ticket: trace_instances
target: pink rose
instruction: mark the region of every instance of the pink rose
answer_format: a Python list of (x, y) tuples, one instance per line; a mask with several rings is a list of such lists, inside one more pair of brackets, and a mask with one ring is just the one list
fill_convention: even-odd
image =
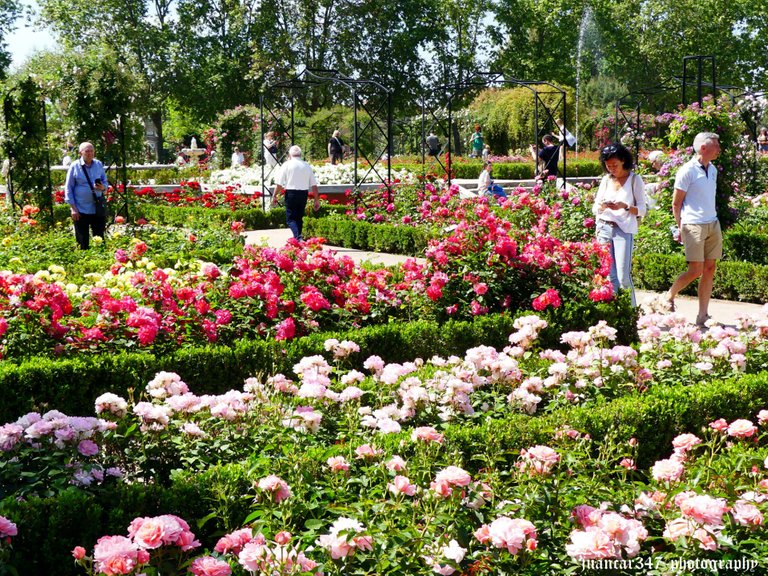
[(358, 447), (355, 451), (356, 457), (359, 459), (371, 460), (375, 458), (383, 452), (374, 446), (367, 444), (365, 444)]
[(502, 516), (493, 521), (490, 525), (484, 526), (479, 530), (475, 532), (475, 536), (483, 543), (491, 542), (494, 547), (507, 550), (508, 553), (515, 555), (526, 549), (531, 550), (536, 548), (536, 529), (532, 523), (523, 519), (512, 519), (508, 517)]
[(560, 457), (555, 450), (546, 446), (538, 445), (530, 448), (521, 450), (519, 466), (522, 471), (526, 471), (534, 474), (549, 475), (556, 464), (560, 461)]
[(394, 494), (397, 495), (403, 494), (409, 496), (413, 496), (417, 490), (417, 486), (410, 483), (409, 479), (405, 476), (397, 475), (392, 482), (387, 485), (388, 490)]
[(292, 491), (286, 482), (276, 475), (270, 475), (258, 481), (258, 488), (271, 494), (275, 502), (279, 503), (293, 495)]
[(18, 532), (16, 524), (4, 517), (0, 515), (0, 538), (6, 538), (16, 536)]
[(759, 509), (753, 504), (743, 500), (739, 500), (734, 503), (731, 512), (735, 521), (739, 524), (747, 526), (758, 526), (763, 524), (763, 516)]
[(416, 427), (412, 432), (411, 437), (414, 441), (420, 440), (427, 443), (431, 442), (435, 442), (439, 444), (442, 444), (444, 440), (444, 435), (439, 433), (436, 429), (430, 426)]
[(680, 538), (690, 536), (692, 531), (689, 521), (683, 518), (677, 518), (667, 523), (667, 524), (663, 533), (663, 537), (669, 540), (675, 541)]
[(133, 535), (134, 541), (140, 546), (145, 549), (154, 549), (163, 545), (163, 540), (165, 536), (165, 524), (160, 520), (156, 518), (148, 518), (143, 521), (138, 529)]
[(751, 421), (743, 419), (733, 421), (728, 427), (727, 430), (728, 435), (740, 438), (750, 437), (757, 433), (758, 429)]
[(623, 467), (628, 470), (636, 470), (636, 466), (634, 460), (632, 459), (627, 458), (623, 458), (619, 464), (622, 468)]
[(221, 554), (226, 554), (231, 552), (238, 555), (244, 545), (254, 539), (252, 531), (250, 528), (244, 528), (226, 535), (219, 539), (213, 550)]
[(575, 531), (570, 534), (571, 543), (566, 545), (566, 552), (572, 558), (579, 561), (616, 558), (620, 552), (610, 537), (599, 529), (585, 531)]
[(274, 539), (276, 543), (283, 546), (289, 543), (293, 535), (289, 532), (284, 530), (276, 534)]
[(388, 461), (387, 461), (385, 465), (388, 470), (395, 472), (400, 472), (406, 469), (406, 462), (399, 456), (394, 456)]
[(464, 470), (455, 466), (449, 466), (437, 474), (435, 480), (439, 482), (443, 481), (453, 486), (458, 486), (463, 487), (469, 485), (471, 481), (471, 475)]
[(656, 462), (652, 468), (652, 475), (655, 480), (669, 482), (677, 482), (681, 477), (684, 471), (684, 467), (679, 461), (672, 459), (664, 459)]
[(676, 453), (684, 454), (694, 446), (701, 443), (701, 439), (696, 436), (692, 434), (681, 434), (675, 438), (672, 442), (674, 448)]
[(86, 550), (82, 547), (80, 546), (76, 546), (72, 551), (72, 555), (75, 560), (81, 560), (85, 557), (86, 553)]
[(91, 440), (87, 439), (80, 442), (77, 449), (80, 454), (87, 457), (95, 455), (99, 453), (99, 448), (97, 444)]
[(695, 495), (684, 499), (679, 503), (679, 507), (684, 516), (690, 517), (700, 523), (714, 526), (718, 526), (722, 525), (722, 519), (728, 508), (725, 499), (721, 498), (716, 499), (706, 495)]
[(726, 420), (722, 418), (717, 420), (710, 423), (709, 427), (717, 431), (723, 432), (728, 429), (728, 424)]
[(195, 576), (230, 576), (232, 571), (228, 563), (210, 556), (203, 556), (205, 557), (196, 558), (190, 566), (189, 571)]
[(349, 470), (349, 464), (343, 456), (336, 456), (334, 457), (329, 457), (326, 462), (331, 471), (336, 472), (345, 472)]

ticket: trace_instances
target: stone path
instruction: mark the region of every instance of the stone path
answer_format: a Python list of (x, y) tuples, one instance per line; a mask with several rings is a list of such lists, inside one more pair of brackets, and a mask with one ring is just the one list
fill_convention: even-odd
[[(356, 263), (369, 262), (373, 264), (388, 266), (396, 265), (404, 262), (408, 259), (412, 257), (346, 248), (329, 245), (326, 247), (341, 255), (348, 256), (353, 259)], [(249, 231), (244, 232), (245, 240), (246, 244), (255, 245), (265, 245), (277, 249), (283, 247), (292, 236), (291, 232), (286, 228), (281, 229)], [(417, 261), (424, 262), (424, 258), (416, 258)]]
[[(742, 314), (753, 315), (758, 313), (762, 309), (763, 305), (712, 299), (710, 303), (709, 312), (712, 317), (712, 321), (728, 326), (736, 326), (738, 316)], [(409, 258), (404, 256), (338, 247), (329, 245), (328, 248), (341, 255), (349, 256), (357, 263), (367, 262), (379, 265), (392, 266), (403, 262)], [(283, 247), (291, 236), (289, 229), (275, 229), (251, 231), (245, 232), (246, 244), (270, 246), (277, 249)], [(690, 321), (694, 322), (698, 312), (698, 300), (694, 297), (680, 295), (676, 300), (676, 309)], [(639, 306), (651, 298), (658, 297), (659, 293), (638, 290), (635, 295)], [(420, 257), (415, 260), (424, 262)]]

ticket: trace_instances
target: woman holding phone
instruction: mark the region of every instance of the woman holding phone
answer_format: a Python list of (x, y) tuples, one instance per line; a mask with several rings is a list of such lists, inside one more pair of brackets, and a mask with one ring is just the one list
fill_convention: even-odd
[(633, 172), (634, 162), (631, 151), (618, 142), (604, 147), (600, 154), (600, 162), (606, 174), (602, 179), (593, 206), (593, 213), (597, 216), (596, 226), (598, 243), (609, 245), (612, 261), (610, 272), (610, 280), (616, 293), (620, 289), (630, 290), (632, 305), (636, 307), (636, 302), (631, 272), (634, 237), (638, 231), (638, 220), (645, 216), (647, 208), (645, 201), (644, 184), (642, 178)]

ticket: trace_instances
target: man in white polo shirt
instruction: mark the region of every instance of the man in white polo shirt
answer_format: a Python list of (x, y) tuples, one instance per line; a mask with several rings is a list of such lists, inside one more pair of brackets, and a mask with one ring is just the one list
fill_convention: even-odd
[(704, 132), (696, 135), (693, 144), (695, 156), (681, 167), (677, 173), (674, 186), (673, 212), (685, 249), (685, 254), (689, 269), (677, 278), (667, 295), (671, 310), (674, 310), (674, 297), (695, 279), (700, 278), (698, 292), (699, 309), (696, 321), (697, 326), (704, 327), (709, 318), (708, 309), (712, 289), (717, 260), (722, 257), (723, 238), (716, 210), (717, 168), (711, 163), (720, 153), (719, 136), (715, 133)]
[(320, 202), (317, 182), (311, 166), (301, 159), (302, 152), (299, 146), (294, 145), (288, 150), (289, 160), (284, 163), (279, 170), (275, 180), (276, 185), (271, 204), (275, 206), (279, 195), (284, 192), (285, 196), (286, 220), (288, 226), (297, 240), (302, 241), (303, 219), (310, 189), (314, 198), (314, 210), (318, 211)]

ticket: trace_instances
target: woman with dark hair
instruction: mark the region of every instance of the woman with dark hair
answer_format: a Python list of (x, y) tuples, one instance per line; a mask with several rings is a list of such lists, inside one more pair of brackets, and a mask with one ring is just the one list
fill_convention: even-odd
[(617, 142), (603, 148), (600, 153), (600, 162), (605, 173), (602, 179), (593, 206), (593, 212), (597, 218), (596, 226), (598, 243), (609, 245), (612, 259), (610, 277), (614, 290), (630, 289), (632, 305), (637, 306), (631, 275), (631, 271), (634, 236), (638, 231), (638, 222), (646, 213), (646, 208), (643, 179), (633, 171), (634, 163), (632, 153), (625, 147)]

